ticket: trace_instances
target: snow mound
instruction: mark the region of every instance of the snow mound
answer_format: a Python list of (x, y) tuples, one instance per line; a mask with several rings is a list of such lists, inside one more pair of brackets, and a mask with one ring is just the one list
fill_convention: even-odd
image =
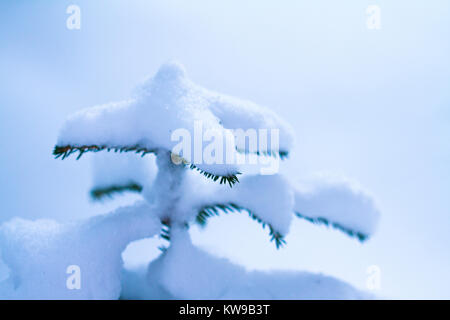
[[(158, 233), (160, 229), (160, 222), (151, 212), (146, 204), (139, 203), (133, 206), (120, 208), (110, 214), (94, 217), (83, 223), (63, 225), (57, 222), (49, 220), (30, 221), (17, 218), (5, 223), (0, 226), (0, 246), (3, 260), (8, 267), (10, 272), (9, 277), (0, 283), (0, 299), (116, 299), (120, 296), (121, 286), (122, 252), (128, 243), (134, 240), (152, 236)], [(79, 267), (81, 289), (68, 289), (67, 282), (71, 271), (70, 266)]]
[[(95, 146), (108, 148), (137, 147), (152, 150), (161, 149), (173, 151), (180, 142), (179, 130), (190, 135), (192, 143), (186, 146), (184, 152), (177, 151), (178, 155), (185, 157), (188, 162), (194, 164), (200, 169), (216, 175), (227, 176), (235, 174), (239, 171), (235, 161), (237, 149), (254, 152), (289, 152), (292, 146), (292, 129), (271, 110), (253, 103), (213, 92), (198, 86), (189, 79), (183, 67), (177, 63), (169, 63), (162, 66), (154, 77), (148, 79), (138, 88), (136, 96), (129, 100), (95, 107), (80, 111), (68, 118), (61, 130), (57, 143), (58, 147), (79, 147)], [(235, 136), (227, 129), (277, 129), (280, 139), (279, 144), (269, 142), (260, 144), (251, 150), (247, 146), (242, 135)], [(205, 142), (201, 145), (194, 143), (194, 138), (200, 135), (200, 139), (204, 139), (202, 133), (209, 132), (214, 134), (210, 137), (216, 143), (222, 143), (224, 153), (213, 159), (223, 162), (218, 164), (207, 163), (203, 158), (209, 144)]]
[(273, 272), (247, 271), (242, 267), (233, 264), (226, 259), (215, 257), (196, 247), (192, 244), (187, 230), (173, 229), (171, 245), (159, 258), (150, 263), (147, 272), (142, 269), (124, 271), (122, 298), (127, 299), (264, 299), (368, 299), (373, 298), (368, 294), (360, 291), (347, 284), (332, 277), (304, 272), (287, 272), (281, 271)]

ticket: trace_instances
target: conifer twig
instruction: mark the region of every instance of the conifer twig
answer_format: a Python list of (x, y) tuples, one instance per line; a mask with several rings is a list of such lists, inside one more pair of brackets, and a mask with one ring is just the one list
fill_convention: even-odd
[(332, 222), (331, 221), (327, 219), (322, 217), (312, 218), (304, 215), (298, 212), (295, 212), (295, 215), (300, 218), (308, 221), (315, 224), (324, 225), (328, 227), (332, 227), (345, 233), (349, 236), (351, 237), (355, 237), (361, 242), (363, 242), (369, 238), (369, 235), (363, 233), (358, 231), (353, 230), (349, 228), (345, 227), (338, 223)]
[[(78, 152), (77, 160), (81, 158), (84, 153), (89, 152), (97, 152), (105, 150), (109, 152), (111, 151), (118, 152), (135, 152), (138, 154), (142, 153), (142, 156), (151, 153), (157, 154), (157, 149), (150, 149), (138, 145), (130, 146), (122, 146), (90, 145), (74, 146), (70, 145), (60, 146), (56, 145), (54, 149), (53, 154), (57, 160), (59, 157), (63, 160), (68, 157), (72, 154)], [(223, 176), (214, 174), (200, 169), (194, 164), (187, 164), (190, 169), (195, 169), (206, 177), (215, 181), (220, 180), (220, 184), (224, 184), (228, 183), (232, 187), (235, 183), (239, 182), (237, 176), (240, 172)], [(181, 163), (185, 164), (188, 162), (184, 161)]]
[(226, 204), (217, 204), (205, 206), (201, 208), (196, 217), (196, 222), (201, 226), (205, 226), (208, 218), (215, 216), (219, 216), (220, 211), (221, 211), (227, 214), (231, 212), (237, 212), (246, 211), (252, 219), (256, 221), (262, 225), (264, 230), (266, 223), (269, 228), (270, 241), (274, 241), (277, 249), (283, 246), (286, 242), (283, 235), (279, 232), (274, 229), (272, 225), (268, 224), (248, 209), (240, 206), (233, 203), (228, 203)]
[(112, 198), (115, 194), (119, 194), (125, 192), (134, 192), (139, 193), (141, 192), (143, 188), (140, 184), (134, 182), (124, 185), (114, 185), (107, 187), (99, 188), (95, 188), (91, 190), (90, 194), (93, 200), (100, 200), (105, 198), (106, 197)]

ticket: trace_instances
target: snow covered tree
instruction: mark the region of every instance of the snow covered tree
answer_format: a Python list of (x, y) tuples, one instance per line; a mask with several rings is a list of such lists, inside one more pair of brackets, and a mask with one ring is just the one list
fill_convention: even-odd
[[(210, 91), (193, 83), (187, 76), (183, 67), (177, 63), (169, 63), (162, 66), (155, 76), (145, 81), (131, 99), (83, 110), (69, 117), (62, 128), (54, 152), (55, 157), (64, 159), (74, 154), (79, 158), (87, 152), (111, 151), (95, 159), (95, 183), (91, 193), (93, 199), (100, 199), (127, 191), (142, 193), (144, 200), (119, 210), (108, 221), (108, 216), (83, 224), (78, 229), (76, 240), (82, 241), (86, 229), (113, 230), (129, 241), (151, 236), (160, 225), (160, 235), (170, 242), (159, 258), (151, 263), (142, 282), (136, 274), (125, 274), (122, 284), (122, 297), (129, 298), (308, 298), (356, 298), (361, 296), (357, 291), (335, 279), (309, 274), (284, 275), (274, 278), (258, 273), (251, 274), (225, 260), (213, 257), (192, 245), (188, 231), (190, 224), (197, 223), (204, 226), (209, 218), (222, 214), (244, 212), (268, 230), (270, 238), (278, 248), (283, 247), (293, 216), (318, 224), (332, 226), (361, 241), (367, 239), (374, 231), (379, 214), (371, 197), (360, 189), (346, 182), (319, 180), (311, 184), (295, 184), (276, 172), (261, 174), (264, 166), (287, 157), (293, 145), (292, 130), (288, 124), (269, 109), (250, 102)], [(194, 137), (192, 143), (178, 141), (180, 129)], [(123, 223), (124, 228), (110, 228), (102, 226), (101, 221), (106, 225), (113, 223)], [(100, 250), (118, 252), (113, 243)], [(321, 289), (317, 283), (318, 278), (330, 286)], [(0, 235), (9, 234), (10, 228), (2, 227)], [(304, 287), (300, 291), (288, 283), (294, 283)], [(195, 142), (200, 132), (200, 138), (210, 143)], [(148, 160), (152, 153), (156, 165)], [(247, 134), (252, 130), (257, 133), (254, 137)], [(125, 223), (126, 214), (130, 215), (130, 222)], [(205, 161), (204, 155), (216, 161)], [(116, 289), (110, 297), (118, 296)], [(147, 223), (149, 232), (143, 232)], [(274, 282), (280, 283), (272, 289)]]
[[(360, 192), (351, 189), (344, 185), (336, 186), (318, 186), (319, 190), (304, 190), (293, 188), (281, 175), (244, 175), (240, 182), (238, 178), (242, 171), (235, 162), (225, 163), (228, 154), (223, 155), (223, 161), (218, 163), (190, 162), (186, 159), (178, 164), (172, 161), (178, 157), (183, 158), (183, 154), (173, 154), (178, 142), (171, 139), (173, 132), (180, 128), (188, 130), (194, 136), (196, 122), (207, 128), (221, 133), (228, 129), (262, 129), (279, 131), (279, 143), (262, 142), (261, 136), (255, 146), (236, 134), (227, 143), (236, 147), (225, 150), (230, 153), (255, 153), (262, 156), (267, 155), (284, 158), (289, 154), (292, 144), (292, 131), (288, 124), (268, 109), (249, 102), (206, 90), (189, 80), (183, 67), (175, 62), (162, 65), (156, 76), (146, 81), (138, 91), (138, 95), (132, 99), (84, 110), (70, 117), (62, 129), (54, 155), (63, 159), (78, 151), (78, 160), (85, 152), (94, 151), (134, 152), (144, 156), (151, 153), (155, 154), (158, 169), (155, 181), (150, 185), (144, 179), (144, 170), (137, 172), (138, 163), (123, 162), (120, 167), (102, 174), (111, 180), (92, 190), (93, 198), (100, 198), (121, 191), (142, 191), (149, 205), (155, 208), (162, 222), (169, 227), (174, 224), (185, 225), (194, 220), (203, 225), (208, 218), (223, 212), (246, 210), (252, 218), (269, 227), (271, 238), (279, 248), (284, 242), (283, 237), (288, 231), (292, 214), (309, 221), (333, 226), (362, 241), (372, 233), (377, 214), (376, 209), (370, 199)], [(187, 177), (187, 169), (193, 169), (216, 182), (236, 187), (227, 189), (207, 183), (202, 188), (196, 178)], [(207, 146), (199, 145), (200, 153), (204, 154)], [(230, 135), (222, 134), (224, 140), (230, 139)], [(114, 181), (113, 176), (120, 174), (118, 181)], [(232, 154), (232, 160), (240, 156)], [(107, 161), (103, 164), (107, 170)], [(124, 175), (129, 174), (128, 180)]]

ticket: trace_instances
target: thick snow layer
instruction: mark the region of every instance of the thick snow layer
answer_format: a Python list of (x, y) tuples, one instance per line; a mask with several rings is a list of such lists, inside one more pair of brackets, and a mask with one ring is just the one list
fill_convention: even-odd
[[(226, 185), (221, 185), (211, 180), (198, 175), (188, 170), (179, 186), (180, 193), (176, 198), (177, 201), (175, 207), (173, 199), (174, 195), (170, 193), (166, 193), (167, 203), (172, 205), (172, 214), (171, 218), (175, 221), (186, 222), (192, 221), (201, 210), (205, 207), (224, 204), (234, 204), (246, 209), (266, 223), (270, 224), (274, 229), (283, 235), (288, 233), (293, 214), (293, 209), (294, 199), (292, 190), (289, 183), (280, 175), (265, 176), (251, 175), (244, 175), (237, 184), (230, 188)], [(155, 187), (150, 193), (159, 192), (159, 189)], [(150, 194), (149, 202), (153, 201)]]
[(248, 272), (242, 267), (233, 264), (226, 259), (215, 257), (196, 247), (192, 244), (187, 230), (173, 229), (171, 245), (159, 258), (150, 263), (147, 272), (141, 269), (124, 271), (122, 298), (127, 299), (366, 299), (373, 298), (368, 294), (360, 291), (343, 282), (328, 276), (303, 272), (262, 272), (258, 271)]
[[(226, 176), (238, 172), (235, 162), (236, 148), (251, 151), (290, 151), (292, 144), (291, 128), (270, 110), (253, 103), (206, 90), (189, 80), (183, 67), (176, 63), (169, 63), (162, 66), (155, 76), (144, 82), (132, 99), (117, 103), (113, 103), (80, 111), (69, 118), (62, 128), (57, 142), (58, 146), (73, 146), (77, 147), (94, 145), (111, 147), (132, 146), (138, 145), (150, 149), (174, 150), (181, 140), (179, 128), (190, 134), (189, 144), (185, 146), (185, 152), (176, 151), (181, 155), (202, 170), (218, 175)], [(279, 129), (279, 145), (272, 145), (268, 140), (269, 145), (250, 150), (245, 147), (245, 139), (237, 138), (227, 130), (237, 128), (246, 129)], [(223, 144), (223, 153), (217, 155), (217, 160), (224, 163), (211, 165), (203, 156), (207, 154), (209, 143), (200, 133), (215, 133), (208, 138)], [(192, 154), (188, 157), (189, 150)]]
[[(240, 132), (235, 134), (236, 140), (236, 144), (239, 150), (243, 150), (252, 152), (261, 151), (267, 151), (272, 150), (289, 152), (293, 144), (293, 131), (289, 124), (268, 108), (260, 106), (250, 101), (247, 101), (224, 95), (218, 95), (211, 92), (211, 103), (210, 108), (215, 115), (220, 119), (223, 126), (229, 129), (243, 129)], [(260, 139), (256, 148), (252, 148), (250, 144), (246, 145), (243, 134), (249, 129), (263, 129), (267, 130), (267, 142), (260, 138), (265, 138), (262, 132), (257, 132)], [(271, 130), (278, 130), (279, 145), (275, 145), (276, 142), (271, 140)]]
[(242, 179), (242, 183), (237, 185), (230, 193), (221, 192), (217, 195), (219, 200), (223, 202), (232, 202), (247, 209), (263, 221), (271, 225), (277, 231), (284, 235), (288, 234), (292, 216), (292, 209), (294, 201), (293, 194), (288, 182), (280, 175), (261, 176), (256, 175), (254, 176), (246, 176)]
[(155, 163), (154, 155), (149, 155), (145, 157), (134, 153), (103, 152), (93, 157), (93, 179), (92, 190), (107, 190), (110, 188), (119, 187), (125, 187), (134, 184), (144, 187), (151, 185), (156, 175), (157, 169)]
[[(163, 182), (156, 179), (153, 187), (144, 192), (147, 200), (156, 208), (160, 208), (164, 212), (170, 212), (170, 220), (181, 222), (191, 222), (203, 208), (219, 205), (233, 204), (248, 210), (264, 222), (271, 225), (273, 229), (283, 235), (288, 233), (292, 218), (295, 213), (302, 217), (315, 222), (328, 224), (340, 229), (345, 232), (358, 237), (362, 240), (372, 235), (375, 231), (380, 214), (373, 198), (359, 187), (344, 180), (332, 180), (322, 177), (306, 184), (294, 185), (281, 175), (243, 175), (238, 183), (232, 188), (202, 177), (192, 172), (184, 172), (183, 177), (173, 183)], [(163, 185), (167, 185), (169, 189), (161, 189)]]
[(372, 197), (366, 192), (355, 184), (344, 180), (329, 179), (324, 177), (321, 177), (310, 184), (297, 186), (295, 190), (295, 203), (294, 210), (298, 213), (307, 218), (325, 220), (332, 224), (342, 229), (369, 236), (374, 233), (379, 219), (380, 213)]
[[(2, 259), (9, 268), (10, 274), (8, 278), (0, 283), (0, 299), (115, 299), (119, 297), (121, 288), (121, 274), (122, 262), (121, 253), (129, 242), (158, 234), (161, 224), (145, 203), (139, 203), (133, 206), (121, 208), (110, 214), (94, 217), (83, 223), (68, 225), (63, 225), (54, 221), (46, 220), (29, 221), (17, 218), (0, 226), (0, 243)], [(67, 284), (68, 278), (72, 275), (67, 273), (69, 266), (79, 266), (81, 289), (68, 289)]]

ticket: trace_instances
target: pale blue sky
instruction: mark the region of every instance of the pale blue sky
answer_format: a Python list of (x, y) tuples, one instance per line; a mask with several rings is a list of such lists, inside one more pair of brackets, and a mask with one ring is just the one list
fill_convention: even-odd
[[(0, 223), (14, 216), (29, 218), (47, 217), (63, 221), (105, 212), (117, 204), (92, 204), (88, 197), (91, 176), (89, 159), (60, 161), (54, 160), (51, 153), (59, 128), (67, 115), (78, 109), (127, 97), (135, 84), (156, 70), (161, 63), (174, 58), (182, 62), (194, 80), (205, 87), (251, 100), (271, 107), (283, 116), (295, 127), (297, 136), (296, 149), (282, 170), (297, 179), (317, 170), (345, 175), (358, 181), (375, 195), (383, 214), (378, 232), (368, 243), (362, 245), (340, 233), (298, 221), (292, 227), (286, 248), (276, 251), (259, 226), (243, 217), (227, 217), (214, 220), (203, 233), (195, 231), (194, 240), (209, 250), (252, 268), (267, 269), (276, 268), (317, 271), (336, 276), (361, 288), (365, 288), (366, 268), (373, 263), (381, 267), (381, 295), (397, 298), (450, 298), (450, 196), (450, 1), (394, 1), (247, 1), (84, 1), (72, 1), (2, 1), (0, 5), (0, 157), (1, 196)], [(381, 7), (382, 26), (380, 31), (367, 30), (365, 10), (370, 3)], [(81, 7), (81, 30), (67, 30), (65, 10), (70, 3)], [(156, 254), (156, 249), (149, 249), (148, 255)]]

